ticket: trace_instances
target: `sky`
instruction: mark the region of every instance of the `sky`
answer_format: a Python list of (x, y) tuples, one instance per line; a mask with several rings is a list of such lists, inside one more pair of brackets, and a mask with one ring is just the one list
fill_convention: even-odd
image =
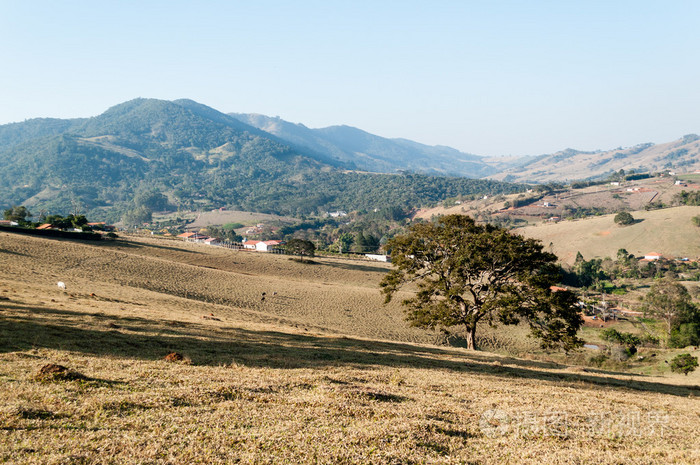
[(469, 153), (487, 156), (545, 154), (564, 149), (603, 150), (649, 142), (668, 142), (689, 133), (700, 133), (700, 1), (667, 0), (445, 1), (304, 1), (186, 1), (170, 0), (70, 1), (0, 0), (0, 125), (38, 117), (94, 117), (114, 105), (139, 97), (166, 99), (190, 98), (223, 112), (260, 113), (313, 127), (347, 124), (384, 137), (401, 137), (432, 145), (448, 145)]

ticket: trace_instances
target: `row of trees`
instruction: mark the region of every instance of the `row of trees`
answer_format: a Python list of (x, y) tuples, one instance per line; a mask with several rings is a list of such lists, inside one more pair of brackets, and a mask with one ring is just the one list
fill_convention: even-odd
[(88, 225), (88, 221), (85, 215), (74, 214), (70, 214), (65, 217), (58, 215), (54, 215), (42, 216), (39, 223), (30, 221), (33, 216), (29, 210), (24, 206), (13, 206), (9, 209), (3, 211), (3, 216), (5, 220), (17, 222), (19, 226), (32, 227), (38, 226), (41, 222), (49, 224), (58, 229), (75, 229), (92, 230)]

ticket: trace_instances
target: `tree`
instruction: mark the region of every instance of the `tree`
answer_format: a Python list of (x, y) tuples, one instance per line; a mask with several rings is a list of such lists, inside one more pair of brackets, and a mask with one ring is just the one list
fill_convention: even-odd
[(619, 263), (627, 265), (628, 264), (634, 259), (634, 255), (630, 254), (629, 253), (626, 249), (622, 248), (620, 248), (617, 252), (617, 260)]
[(615, 224), (626, 225), (630, 225), (634, 223), (635, 221), (634, 217), (628, 212), (620, 212), (615, 215), (614, 220)]
[(136, 194), (134, 198), (134, 203), (138, 206), (145, 207), (152, 211), (164, 211), (168, 209), (168, 201), (167, 197), (157, 190), (145, 190)]
[(343, 232), (345, 233), (340, 234), (335, 243), (339, 253), (345, 253), (349, 252), (351, 247), (354, 242), (354, 238), (353, 235), (347, 232)]
[(288, 251), (296, 255), (299, 255), (301, 261), (303, 262), (305, 256), (313, 257), (315, 253), (315, 245), (310, 241), (302, 239), (298, 239), (294, 238), (296, 239), (291, 239), (286, 243), (285, 248)]
[(408, 283), (415, 282), (419, 290), (413, 297), (402, 301), (407, 308), (407, 319), (415, 326), (428, 328), (462, 326), (466, 329), (467, 347), (473, 350), (475, 346), (476, 330), (479, 323), (484, 321), (490, 324), (516, 324), (523, 320), (529, 324), (533, 335), (540, 338), (543, 347), (560, 346), (567, 350), (580, 346), (583, 342), (575, 336), (582, 323), (582, 319), (575, 305), (577, 300), (574, 294), (565, 290), (555, 292), (550, 288), (558, 282), (559, 272), (555, 254), (544, 252), (541, 242), (512, 234), (505, 229), (491, 225), (477, 225), (471, 217), (450, 214), (439, 219), (437, 223), (419, 223), (410, 227), (408, 234), (393, 238), (387, 244), (395, 269), (388, 273), (380, 284), (388, 303), (398, 290)]
[(11, 208), (4, 211), (4, 219), (7, 220), (14, 221), (20, 224), (24, 224), (27, 222), (27, 218), (31, 217), (32, 215), (25, 206), (12, 206)]
[(123, 214), (122, 220), (126, 225), (131, 226), (138, 226), (144, 223), (150, 223), (152, 220), (152, 211), (144, 206), (140, 206), (128, 211)]
[(644, 298), (644, 306), (647, 311), (653, 315), (661, 319), (666, 323), (667, 341), (667, 345), (670, 345), (670, 341), (674, 330), (683, 322), (689, 320), (693, 320), (697, 314), (697, 310), (693, 304), (692, 299), (687, 289), (681, 284), (669, 278), (663, 278), (655, 281), (647, 294)]
[(670, 366), (671, 370), (676, 373), (682, 373), (687, 376), (691, 372), (695, 370), (698, 366), (698, 357), (695, 357), (688, 353), (683, 353), (685, 354), (680, 354), (672, 359)]

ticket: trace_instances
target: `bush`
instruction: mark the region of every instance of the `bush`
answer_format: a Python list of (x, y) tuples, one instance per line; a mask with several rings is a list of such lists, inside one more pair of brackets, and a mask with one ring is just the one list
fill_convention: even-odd
[(603, 340), (610, 342), (615, 342), (620, 344), (624, 344), (630, 346), (635, 346), (640, 344), (641, 342), (640, 338), (630, 333), (619, 332), (612, 328), (601, 331), (600, 336)]
[(693, 356), (688, 353), (684, 353), (677, 356), (672, 360), (670, 365), (671, 369), (674, 373), (682, 373), (687, 376), (691, 372), (695, 370), (698, 366), (698, 357)]
[(616, 224), (625, 225), (629, 225), (634, 224), (635, 220), (631, 214), (627, 212), (620, 212), (614, 217), (614, 221)]

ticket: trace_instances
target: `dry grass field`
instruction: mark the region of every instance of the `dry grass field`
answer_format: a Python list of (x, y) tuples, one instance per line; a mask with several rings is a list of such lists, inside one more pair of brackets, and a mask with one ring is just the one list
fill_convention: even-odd
[[(437, 336), (407, 327), (398, 304), (383, 306), (377, 286), (387, 264), (316, 258), (315, 264), (300, 264), (286, 257), (233, 251), (172, 241), (142, 239), (99, 244), (87, 244), (0, 233), (0, 462), (16, 464), (181, 463), (538, 463), (699, 463), (698, 432), (700, 428), (699, 375), (655, 377), (612, 372), (433, 345)], [(63, 365), (74, 372), (40, 377), (40, 369), (48, 363)], [(167, 362), (163, 357), (172, 352), (182, 353), (184, 361)], [(65, 292), (56, 286), (57, 280), (67, 283)]]
[(294, 218), (270, 214), (232, 210), (218, 210), (194, 212), (169, 213), (165, 215), (154, 215), (157, 220), (164, 220), (173, 219), (177, 217), (194, 220), (189, 226), (191, 228), (204, 228), (211, 225), (222, 225), (228, 223), (240, 223), (247, 226), (251, 226), (261, 222), (272, 222), (293, 223), (296, 221)]
[(623, 247), (630, 253), (640, 256), (653, 252), (657, 252), (669, 258), (686, 257), (695, 258), (700, 257), (700, 228), (692, 224), (691, 218), (700, 214), (700, 206), (684, 206), (657, 210), (631, 212), (637, 223), (627, 226), (621, 226), (614, 223), (614, 215), (606, 215), (571, 221), (564, 221), (554, 224), (540, 224), (516, 230), (519, 234), (541, 240), (545, 245), (552, 243), (552, 251), (564, 262), (572, 264), (579, 250), (587, 260), (596, 257), (615, 257), (618, 250)]

